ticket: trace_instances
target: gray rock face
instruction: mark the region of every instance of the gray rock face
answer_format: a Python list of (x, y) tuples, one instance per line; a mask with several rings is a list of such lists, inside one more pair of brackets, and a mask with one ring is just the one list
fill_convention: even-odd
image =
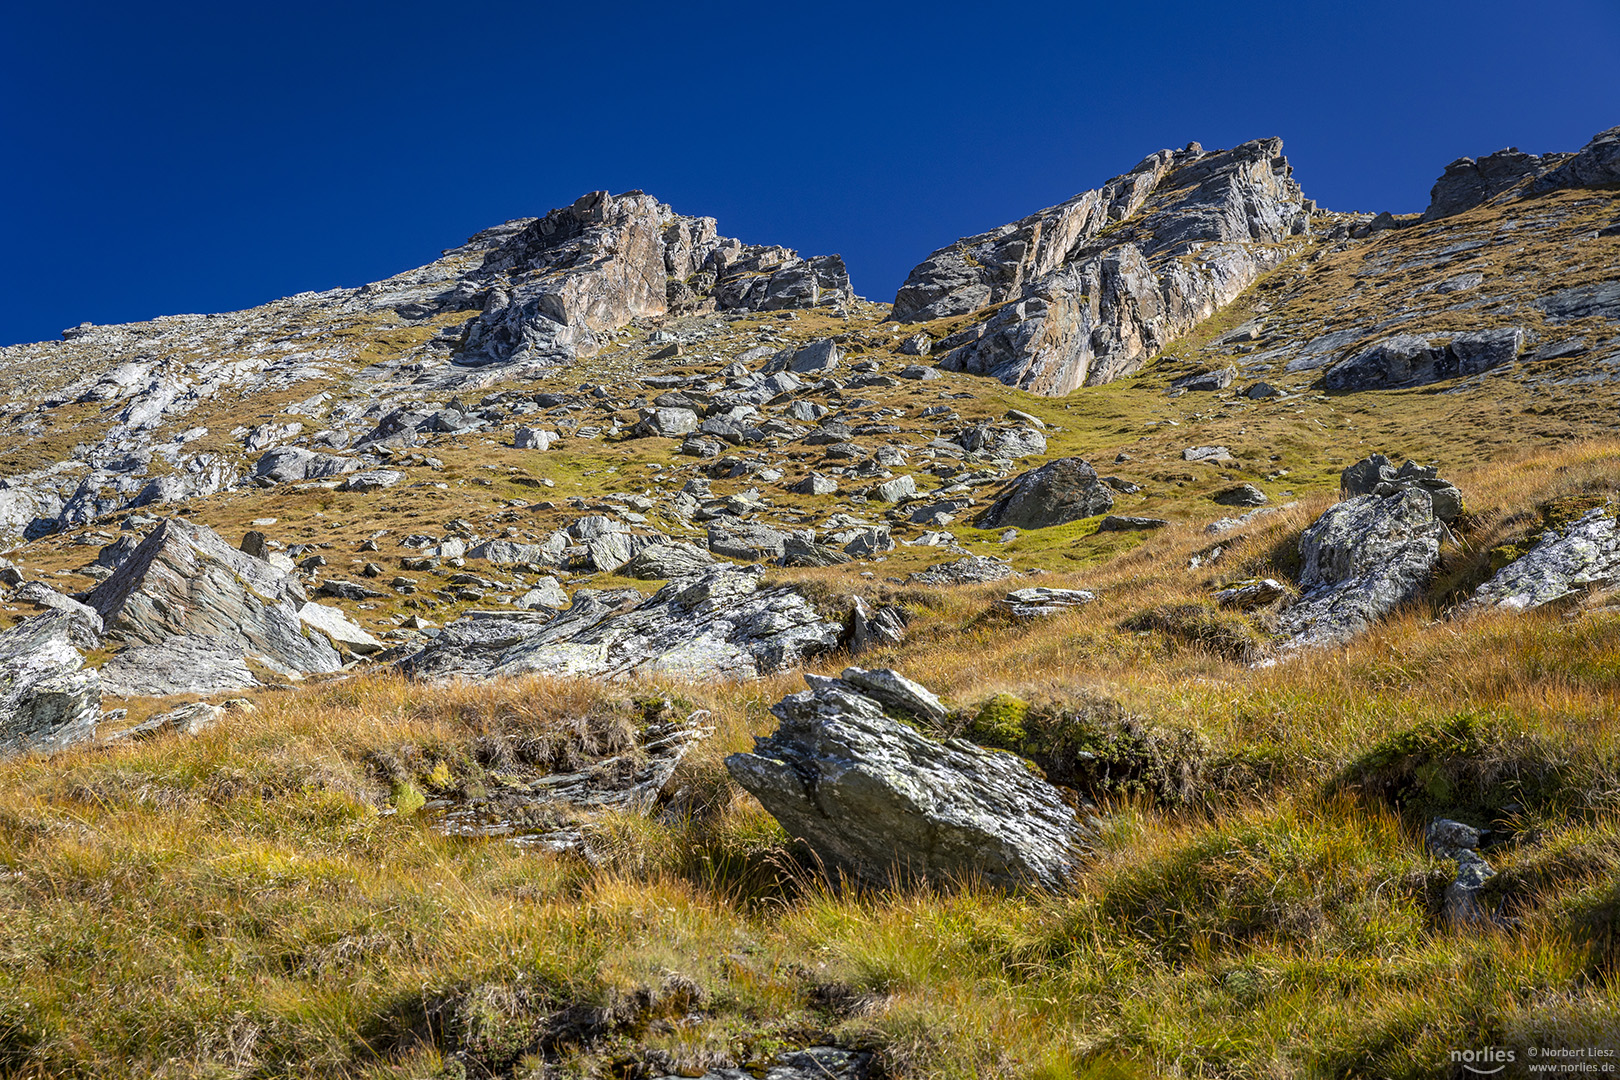
[(1298, 546), (1304, 565), (1300, 578), (1303, 596), (1283, 614), (1280, 624), (1284, 649), (1342, 643), (1359, 634), (1403, 604), (1421, 595), (1437, 560), (1445, 526), (1435, 515), (1431, 494), (1420, 486), (1400, 486), (1385, 494), (1359, 495), (1336, 504), (1303, 533)]
[(835, 305), (854, 299), (845, 267), (837, 255), (805, 260), (786, 248), (751, 246), (718, 235), (714, 219), (682, 217), (642, 192), (594, 192), (525, 225), (489, 251), (467, 284), (483, 296), (482, 313), (471, 321), (454, 359), (465, 367), (508, 363), (538, 369), (564, 364), (600, 349), (600, 334), (625, 325), (633, 318), (666, 314), (670, 309), (770, 310)]
[(648, 599), (633, 590), (606, 592), (578, 589), (569, 608), (548, 622), (522, 616), (458, 620), (448, 625), (430, 646), (401, 662), (401, 669), (419, 679), (476, 678), (533, 673), (602, 678), (660, 675), (696, 680), (752, 678), (798, 664), (837, 646), (841, 628), (821, 618), (801, 595), (789, 588), (761, 588), (756, 576), (730, 567), (715, 567), (701, 577), (675, 580)]
[(96, 671), (85, 669), (79, 648), (86, 644), (83, 625), (68, 614), (53, 612), (24, 621), (0, 635), (0, 757), (30, 752), (53, 752), (93, 737), (100, 714), (100, 681)]
[(699, 421), (696, 411), (685, 408), (645, 408), (640, 411), (641, 420), (631, 429), (634, 434), (667, 437), (675, 437), (689, 434), (697, 429)]
[(1423, 385), (1447, 379), (1477, 374), (1516, 360), (1525, 346), (1525, 333), (1520, 327), (1504, 327), (1458, 335), (1446, 344), (1439, 344), (1419, 336), (1408, 334), (1397, 335), (1377, 342), (1328, 370), (1324, 377), (1324, 386), (1331, 390), (1364, 390)]
[(703, 574), (715, 564), (715, 558), (708, 552), (689, 543), (666, 543), (645, 547), (620, 570), (627, 576), (645, 580), (669, 580)]
[(1532, 186), (1533, 191), (1541, 192), (1574, 187), (1595, 187), (1620, 184), (1620, 125), (1599, 133), (1578, 153), (1536, 181)]
[(157, 644), (132, 645), (108, 660), (100, 670), (102, 692), (118, 697), (159, 696), (187, 694), (206, 695), (254, 687), (259, 684), (245, 663), (241, 641), (230, 637), (182, 635)]
[(828, 375), (839, 367), (842, 361), (842, 354), (837, 345), (832, 339), (821, 339), (800, 347), (779, 352), (766, 364), (765, 371), (770, 373), (787, 371), (797, 375)]
[(1089, 604), (1097, 598), (1091, 591), (1040, 587), (1034, 587), (1009, 592), (1001, 602), (1017, 618), (1032, 618), (1053, 615)]
[(1510, 610), (1529, 610), (1588, 589), (1620, 580), (1620, 527), (1616, 523), (1614, 507), (1596, 507), (1562, 530), (1548, 530), (1529, 552), (1505, 566), (1478, 589), (1464, 605), (1464, 609), (1499, 608)]
[(708, 529), (708, 548), (714, 554), (742, 560), (779, 562), (784, 556), (788, 533), (762, 525), (749, 523), (738, 523), (730, 525), (714, 525)]
[(1265, 505), (1269, 500), (1263, 491), (1251, 484), (1241, 484), (1215, 493), (1211, 498), (1217, 505), (1237, 507), (1253, 507)]
[(1212, 371), (1198, 373), (1173, 380), (1171, 384), (1172, 389), (1177, 389), (1196, 392), (1211, 392), (1223, 390), (1230, 386), (1237, 376), (1237, 369), (1233, 367), (1225, 367)]
[(177, 517), (163, 521), (122, 565), (87, 597), (87, 603), (101, 614), (109, 638), (154, 646), (176, 637), (195, 635), (227, 638), (239, 642), (247, 655), (281, 673), (331, 672), (342, 666), (341, 658), (325, 640), (304, 635), (297, 613), (307, 598), (297, 581), (266, 562), (239, 551), (211, 530)]
[(1514, 186), (1526, 177), (1540, 171), (1545, 164), (1540, 156), (1523, 153), (1516, 148), (1508, 148), (1478, 159), (1464, 157), (1450, 163), (1431, 190), (1431, 202), (1420, 220), (1427, 222), (1455, 215), (1480, 205)]
[(956, 740), (939, 743), (884, 715), (880, 703), (847, 681), (808, 676), (811, 690), (783, 698), (772, 710), (782, 723), (772, 736), (756, 739), (754, 751), (727, 757), (727, 770), (795, 837), (807, 843), (830, 871), (875, 884), (918, 879), (941, 885), (977, 876), (999, 887), (1063, 888), (1083, 849), (1086, 830), (1053, 787), (1035, 776), (1021, 759)]
[(282, 483), (331, 478), (358, 471), (363, 468), (363, 462), (357, 459), (315, 452), (295, 447), (280, 447), (264, 453), (255, 463), (252, 474), (261, 483)]
[(1552, 322), (1597, 317), (1620, 322), (1620, 279), (1558, 290), (1534, 302)]
[(13, 596), (17, 600), (35, 604), (45, 608), (63, 613), (85, 625), (91, 634), (100, 634), (103, 630), (101, 617), (93, 608), (58, 592), (38, 581), (22, 584)]
[(1022, 529), (1044, 528), (1106, 513), (1114, 506), (1112, 490), (1102, 481), (1089, 463), (1079, 458), (1061, 458), (1016, 477), (974, 524), (981, 529), (1012, 527)]
[(1302, 197), (1277, 139), (1263, 139), (1208, 154), (1195, 144), (1182, 151), (1160, 151), (1102, 187), (1016, 222), (940, 249), (913, 270), (895, 298), (893, 318), (913, 322), (971, 313), (1003, 304), (995, 313), (934, 345), (942, 368), (990, 376), (1033, 393), (1060, 395), (1132, 374), (1167, 344), (1225, 306), (1284, 255), (1278, 244), (1309, 228)]
[(1344, 469), (1341, 475), (1341, 491), (1350, 496), (1373, 494), (1388, 495), (1403, 487), (1418, 487), (1428, 491), (1433, 502), (1435, 516), (1448, 525), (1456, 520), (1463, 508), (1463, 494), (1451, 483), (1438, 477), (1438, 469), (1434, 466), (1422, 466), (1409, 459), (1397, 470), (1383, 454), (1374, 454)]
[(1121, 532), (1154, 530), (1167, 527), (1170, 523), (1168, 520), (1148, 517), (1120, 515), (1107, 515), (1098, 523), (1097, 532)]
[(1045, 454), (1047, 443), (1044, 433), (1033, 427), (1023, 426), (1008, 428), (985, 424), (979, 424), (965, 430), (955, 440), (967, 452), (990, 458), (1014, 460), (1024, 457)]

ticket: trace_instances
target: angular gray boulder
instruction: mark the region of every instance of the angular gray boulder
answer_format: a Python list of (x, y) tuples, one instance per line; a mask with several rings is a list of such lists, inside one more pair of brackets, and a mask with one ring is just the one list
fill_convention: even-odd
[(1418, 386), (1448, 379), (1475, 375), (1515, 361), (1525, 348), (1526, 336), (1521, 327), (1500, 327), (1456, 335), (1449, 342), (1439, 343), (1414, 334), (1395, 335), (1375, 343), (1329, 369), (1324, 376), (1323, 385), (1330, 390), (1366, 390)]
[(1165, 346), (1231, 302), (1260, 275), (1287, 257), (1287, 240), (1308, 231), (1308, 215), (1278, 138), (1207, 153), (1195, 143), (1180, 151), (1161, 150), (1103, 186), (1024, 219), (937, 250), (912, 271), (894, 299), (893, 319), (909, 323), (987, 311), (988, 316), (934, 344), (941, 368), (987, 376), (1034, 393), (1058, 396), (1132, 374)]
[(298, 581), (269, 563), (239, 551), (212, 530), (177, 517), (163, 521), (119, 567), (86, 598), (102, 617), (108, 638), (153, 646), (186, 635), (221, 637), (237, 642), (245, 655), (282, 674), (332, 672), (342, 667), (342, 658), (324, 639), (305, 635), (297, 613), (308, 599)]
[(1594, 508), (1565, 528), (1548, 530), (1530, 551), (1502, 568), (1464, 603), (1463, 610), (1489, 608), (1528, 610), (1598, 586), (1620, 582), (1620, 527), (1616, 521), (1616, 508), (1612, 505)]
[(941, 886), (979, 878), (997, 887), (1063, 889), (1084, 851), (1088, 831), (1055, 788), (1038, 777), (1021, 758), (954, 739), (941, 743), (885, 715), (880, 701), (849, 681), (806, 675), (809, 691), (787, 696), (771, 708), (781, 723), (772, 735), (756, 739), (753, 752), (730, 755), (725, 762), (733, 779), (757, 798), (791, 835), (807, 844), (830, 872), (875, 885), (918, 880)]
[(1375, 494), (1386, 496), (1403, 487), (1418, 487), (1428, 492), (1432, 499), (1435, 516), (1447, 524), (1452, 524), (1463, 511), (1463, 497), (1459, 488), (1438, 476), (1437, 466), (1422, 466), (1410, 459), (1397, 469), (1384, 454), (1374, 454), (1342, 470), (1341, 491), (1348, 496)]
[(184, 635), (167, 639), (160, 644), (132, 645), (111, 658), (99, 669), (103, 693), (119, 697), (160, 696), (187, 694), (207, 695), (257, 686), (258, 682), (246, 664), (240, 640), (230, 637)]
[(1347, 499), (1333, 506), (1300, 536), (1299, 549), (1304, 564), (1299, 581), (1305, 592), (1281, 615), (1282, 650), (1343, 643), (1361, 633), (1405, 603), (1421, 595), (1438, 560), (1441, 540), (1447, 528), (1435, 514), (1431, 493), (1419, 486), (1398, 486), (1383, 494), (1366, 494)]
[(1079, 458), (1060, 458), (1014, 478), (975, 523), (981, 529), (1004, 528), (1037, 529), (1107, 513), (1114, 505), (1113, 493), (1088, 462)]
[(96, 671), (85, 668), (81, 648), (89, 645), (84, 624), (69, 613), (51, 612), (26, 620), (0, 635), (0, 758), (28, 752), (50, 753), (93, 738), (100, 715), (100, 679)]
[(1515, 148), (1507, 148), (1478, 159), (1464, 157), (1450, 163), (1431, 189), (1431, 202), (1420, 220), (1427, 222), (1456, 215), (1484, 203), (1515, 186), (1526, 177), (1540, 172), (1545, 166), (1543, 158), (1538, 155), (1527, 154)]
[(521, 612), (502, 617), (464, 618), (449, 624), (429, 646), (400, 662), (401, 671), (423, 679), (478, 678), (535, 673), (612, 679), (646, 675), (663, 675), (694, 680), (749, 679), (801, 663), (837, 647), (842, 627), (821, 617), (799, 593), (787, 587), (762, 588), (756, 575), (728, 566), (716, 566), (701, 576), (676, 579), (647, 599), (634, 590), (576, 590), (570, 607), (548, 621)]

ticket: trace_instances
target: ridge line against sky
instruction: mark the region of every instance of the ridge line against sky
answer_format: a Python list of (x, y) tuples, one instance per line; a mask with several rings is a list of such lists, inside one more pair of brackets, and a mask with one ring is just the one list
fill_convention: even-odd
[(1124, 171), (1154, 150), (1198, 141), (1208, 149), (1279, 134), (1306, 194), (1328, 209), (1418, 211), (1447, 162), (1513, 145), (1531, 152), (1570, 151), (1620, 120), (1620, 6), (1599, 0), (1551, 0), (1535, 12), (1503, 2), (1360, 5), (1353, 14), (1321, 4), (1163, 2), (1146, 17), (1116, 5), (1031, 3), (1000, 17), (971, 5), (883, 6), (830, 2), (811, 9), (716, 3), (683, 11), (633, 2), (602, 10), (493, 1), (464, 17), (416, 0), (385, 4), (291, 2), (272, 6), (78, 3), (19, 7), (0, 41), (0, 145), (7, 148), (0, 345), (55, 338), (63, 327), (246, 308), (299, 292), (360, 285), (425, 263), (484, 227), (565, 205), (587, 190), (646, 190), (683, 214), (715, 216), (724, 235), (845, 257), (857, 292), (887, 302), (911, 266), (940, 246), (1052, 205)]

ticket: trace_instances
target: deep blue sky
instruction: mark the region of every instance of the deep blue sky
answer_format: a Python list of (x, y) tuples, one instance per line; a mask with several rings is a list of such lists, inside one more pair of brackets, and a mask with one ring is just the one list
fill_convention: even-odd
[(748, 4), (307, 2), (110, 4), (60, 1), (10, 5), (0, 33), (0, 344), (54, 337), (66, 326), (241, 308), (294, 292), (367, 282), (424, 262), (486, 225), (563, 205), (587, 190), (644, 188), (685, 213), (717, 216), (723, 234), (846, 256), (857, 292), (888, 301), (909, 268), (936, 247), (1093, 187), (1156, 149), (1197, 140), (1209, 148), (1279, 133), (1307, 194), (1334, 209), (1416, 211), (1447, 161), (1512, 145), (1531, 151), (1577, 149), (1595, 132), (1620, 122), (1620, 2), (1605, 0), (1326, 3), (1070, 2), (985, 5), (756, 1)]

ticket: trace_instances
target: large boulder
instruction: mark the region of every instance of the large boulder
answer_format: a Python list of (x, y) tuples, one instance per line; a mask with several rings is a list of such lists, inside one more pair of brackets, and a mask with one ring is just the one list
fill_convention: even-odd
[(1421, 486), (1394, 486), (1387, 493), (1355, 496), (1333, 506), (1300, 536), (1299, 551), (1304, 565), (1299, 579), (1304, 593), (1281, 617), (1282, 649), (1347, 642), (1393, 611), (1422, 594), (1438, 558), (1446, 526), (1435, 514), (1432, 495)]
[(701, 576), (676, 579), (648, 599), (634, 590), (576, 590), (571, 607), (548, 621), (517, 613), (507, 618), (465, 618), (452, 623), (426, 648), (401, 662), (402, 670), (417, 678), (488, 677), (533, 673), (603, 678), (660, 675), (696, 680), (752, 678), (795, 665), (837, 647), (841, 627), (821, 617), (800, 594), (788, 587), (763, 588), (756, 575), (728, 566), (716, 566)]
[(1437, 466), (1422, 466), (1409, 459), (1398, 469), (1382, 454), (1374, 454), (1342, 470), (1341, 490), (1347, 497), (1373, 494), (1385, 496), (1395, 493), (1398, 488), (1417, 487), (1426, 490), (1431, 496), (1436, 517), (1449, 525), (1463, 512), (1463, 498), (1460, 490), (1451, 483), (1439, 477)]
[(1599, 133), (1579, 152), (1533, 183), (1532, 189), (1538, 192), (1577, 187), (1598, 187), (1620, 184), (1620, 125)]
[(1501, 327), (1461, 334), (1442, 344), (1414, 334), (1395, 335), (1366, 347), (1327, 371), (1322, 384), (1329, 390), (1365, 390), (1417, 386), (1453, 378), (1475, 375), (1515, 361), (1523, 350), (1527, 336), (1521, 327)]
[(978, 528), (1044, 528), (1106, 513), (1114, 506), (1113, 492), (1100, 479), (1092, 466), (1081, 458), (1060, 458), (1014, 478), (976, 522)]
[(308, 599), (297, 581), (271, 564), (237, 550), (212, 530), (179, 517), (163, 521), (114, 573), (89, 594), (86, 602), (101, 615), (109, 638), (153, 646), (183, 635), (222, 637), (235, 641), (247, 656), (282, 674), (333, 672), (342, 666), (341, 656), (321, 637), (305, 635), (297, 612)]
[(100, 670), (102, 693), (118, 697), (163, 696), (187, 694), (207, 695), (255, 687), (258, 683), (245, 661), (241, 642), (233, 637), (194, 635), (171, 637), (160, 644), (139, 644), (128, 647), (107, 661)]
[(1616, 508), (1612, 505), (1594, 508), (1564, 528), (1547, 530), (1531, 550), (1501, 569), (1464, 604), (1465, 609), (1494, 608), (1525, 611), (1600, 586), (1620, 582), (1620, 528), (1616, 521)]
[(29, 752), (52, 752), (94, 737), (100, 714), (100, 681), (96, 671), (85, 668), (81, 648), (91, 645), (84, 624), (69, 613), (52, 612), (23, 621), (0, 636), (0, 757)]
[(829, 871), (879, 886), (909, 879), (949, 885), (978, 878), (1000, 887), (1064, 888), (1081, 854), (1088, 831), (1059, 793), (1018, 757), (953, 739), (941, 743), (886, 715), (877, 690), (848, 681), (805, 675), (811, 690), (785, 697), (771, 709), (781, 722), (774, 734), (756, 739), (753, 752), (727, 757), (727, 770), (796, 838), (806, 843)]
[(1288, 256), (1285, 241), (1308, 230), (1308, 215), (1278, 138), (1206, 153), (1195, 143), (1180, 151), (1161, 150), (1102, 187), (1008, 225), (943, 247), (913, 269), (894, 299), (893, 318), (908, 322), (984, 313), (933, 347), (941, 368), (990, 376), (1030, 392), (1058, 396), (1133, 374), (1153, 355), (1232, 301), (1259, 276)]
[(262, 485), (332, 478), (359, 471), (365, 466), (360, 459), (322, 453), (296, 447), (283, 446), (273, 449), (260, 456), (253, 468), (252, 475)]

